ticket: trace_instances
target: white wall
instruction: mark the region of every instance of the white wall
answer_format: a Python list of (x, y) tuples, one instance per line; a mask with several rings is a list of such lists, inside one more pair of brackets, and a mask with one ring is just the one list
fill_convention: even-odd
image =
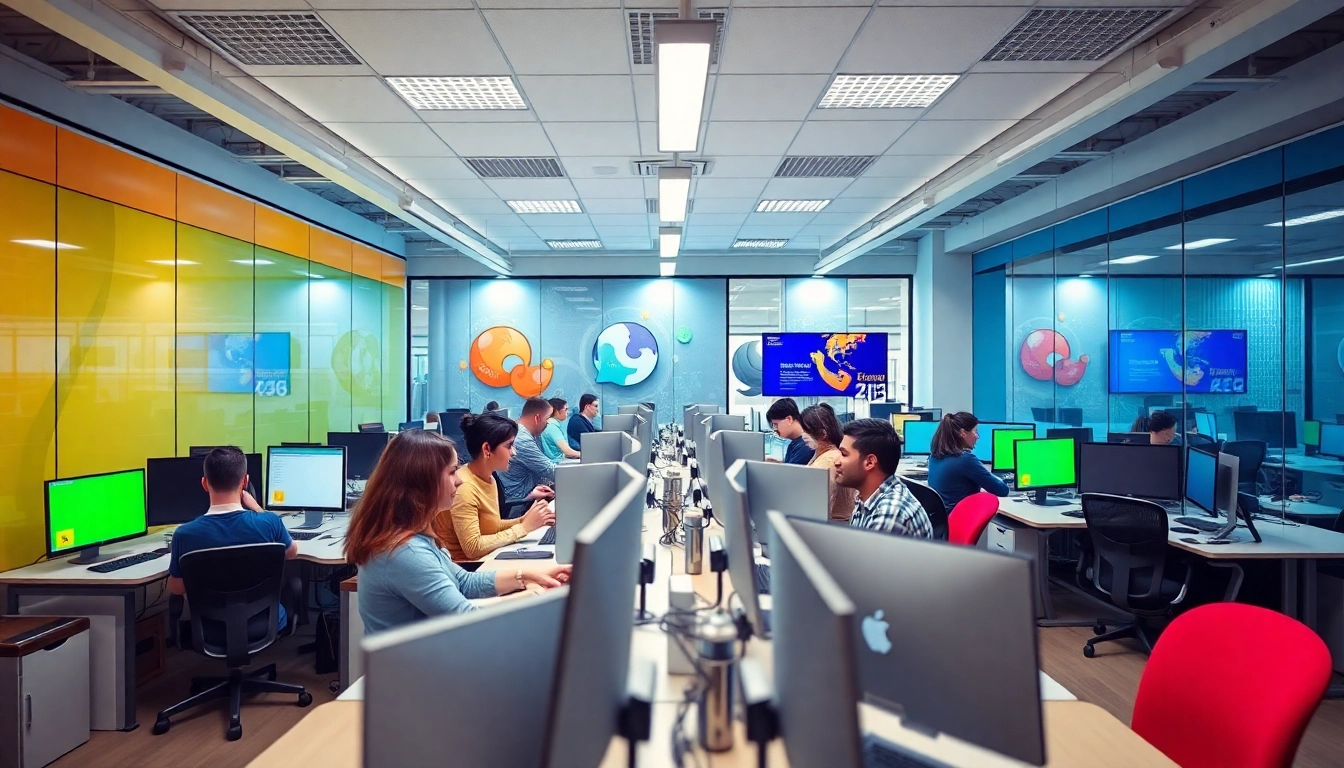
[(973, 370), (971, 348), (972, 324), (972, 275), (970, 254), (945, 254), (943, 231), (933, 231), (920, 240), (914, 281), (912, 370), (913, 404), (942, 408), (946, 412), (971, 409)]

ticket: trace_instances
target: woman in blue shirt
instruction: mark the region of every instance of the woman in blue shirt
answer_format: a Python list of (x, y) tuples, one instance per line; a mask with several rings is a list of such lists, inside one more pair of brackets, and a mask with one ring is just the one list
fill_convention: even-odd
[(1004, 498), (1009, 495), (1007, 484), (991, 473), (972, 451), (979, 439), (978, 420), (972, 413), (958, 412), (945, 415), (932, 438), (931, 456), (928, 463), (929, 485), (940, 494), (949, 512), (963, 499), (982, 490)]

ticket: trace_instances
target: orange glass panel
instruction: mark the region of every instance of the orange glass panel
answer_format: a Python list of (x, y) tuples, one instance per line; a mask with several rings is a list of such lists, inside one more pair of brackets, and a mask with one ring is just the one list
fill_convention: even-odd
[(309, 252), (309, 226), (297, 219), (260, 204), (255, 204), (255, 243), (260, 246), (307, 259)]
[(381, 280), (382, 268), (381, 262), (382, 256), (381, 252), (355, 242), (352, 246), (352, 268), (353, 274), (375, 280)]
[(112, 147), (61, 128), (57, 135), (57, 178), (59, 186), (170, 219), (176, 217), (176, 190), (177, 174), (171, 170)]
[(406, 262), (398, 257), (384, 254), (382, 264), (382, 281), (391, 285), (397, 286), (402, 288), (406, 288)]
[(43, 181), (54, 183), (56, 179), (56, 126), (40, 119), (0, 105), (0, 168)]
[(352, 271), (352, 245), (351, 241), (316, 227), (310, 227), (310, 260), (348, 273)]
[(254, 203), (239, 196), (202, 182), (189, 176), (179, 174), (177, 184), (177, 217), (180, 222), (250, 243), (254, 240)]

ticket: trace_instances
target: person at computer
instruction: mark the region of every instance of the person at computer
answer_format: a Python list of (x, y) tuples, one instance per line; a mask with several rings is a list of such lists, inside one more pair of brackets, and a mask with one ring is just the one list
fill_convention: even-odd
[(1147, 430), (1149, 434), (1149, 442), (1153, 445), (1182, 445), (1182, 438), (1177, 432), (1177, 419), (1166, 411), (1156, 411), (1148, 417)]
[(365, 632), (371, 634), (402, 626), (427, 617), (467, 612), (477, 609), (469, 600), (500, 595), (532, 587), (553, 588), (569, 580), (570, 567), (563, 565), (536, 570), (509, 569), (469, 572), (456, 565), (435, 539), (433, 525), (440, 510), (452, 508), (458, 485), (462, 482), (454, 442), (434, 432), (414, 430), (399, 433), (389, 442), (353, 512), (345, 541), (345, 560), (359, 568), (359, 609)]
[(549, 402), (553, 409), (552, 414), (540, 438), (541, 448), (548, 458), (557, 463), (566, 458), (575, 459), (580, 458), (580, 452), (570, 447), (564, 425), (569, 416), (567, 408), (567, 401), (561, 398), (551, 398)]
[(1000, 497), (1009, 496), (1009, 489), (1004, 481), (992, 474), (972, 451), (979, 441), (978, 420), (973, 414), (966, 412), (944, 414), (932, 438), (928, 470), (928, 485), (940, 495), (949, 511), (965, 498), (983, 490)]
[(814, 452), (803, 439), (803, 430), (800, 422), (801, 416), (795, 400), (786, 397), (775, 401), (768, 409), (766, 415), (772, 429), (776, 435), (789, 441), (783, 462), (789, 464), (806, 465), (812, 460)]
[(895, 474), (901, 457), (900, 439), (890, 421), (868, 418), (851, 421), (843, 427), (843, 438), (839, 446), (840, 457), (835, 466), (836, 482), (857, 492), (858, 501), (850, 521), (851, 527), (922, 538), (932, 538), (931, 522), (922, 506)]
[(597, 395), (586, 393), (579, 398), (579, 411), (568, 419), (567, 430), (568, 442), (572, 450), (581, 451), (581, 437), (584, 433), (596, 431), (594, 420), (598, 413), (600, 404)]
[[(286, 545), (286, 559), (295, 559), (299, 547), (278, 515), (262, 510), (245, 490), (249, 481), (246, 456), (238, 447), (215, 447), (204, 459), (202, 486), (210, 496), (210, 506), (205, 514), (180, 526), (175, 530), (170, 547), (168, 590), (173, 595), (185, 595), (185, 585), (182, 577), (181, 558), (192, 551), (222, 547), (274, 542)], [(290, 602), (293, 608), (293, 589), (289, 588), (277, 611), (277, 627), (284, 630), (289, 614), (283, 602)]]
[(532, 397), (524, 401), (520, 417), (517, 421), (518, 431), (507, 470), (500, 475), (506, 498), (512, 499), (524, 497), (542, 486), (546, 487), (547, 498), (553, 498), (553, 491), (549, 490), (553, 486), (557, 463), (546, 456), (540, 446), (539, 438), (545, 429), (553, 409), (548, 401), (539, 397)]
[(500, 406), (498, 402), (493, 400), (486, 403), (482, 412), (483, 413), (487, 413), (499, 410)]
[(515, 543), (531, 532), (554, 523), (555, 515), (547, 500), (552, 493), (548, 487), (536, 487), (526, 498), (534, 502), (522, 517), (502, 519), (497, 485), (493, 473), (508, 468), (519, 428), (513, 421), (495, 413), (478, 414), (467, 414), (462, 417), (461, 428), (471, 459), (457, 474), (460, 481), (451, 508), (439, 511), (434, 524), (435, 536), (455, 562), (478, 560), (501, 547)]
[(424, 421), (424, 428), (428, 430), (437, 431), (441, 431), (440, 416), (439, 412), (430, 411), (425, 414)]
[(813, 405), (803, 410), (800, 419), (804, 442), (815, 452), (808, 466), (825, 468), (828, 472), (829, 488), (828, 519), (834, 522), (848, 522), (853, 515), (855, 500), (855, 490), (837, 484), (835, 477), (835, 464), (840, 459), (839, 444), (843, 438), (842, 428), (832, 410), (823, 405)]

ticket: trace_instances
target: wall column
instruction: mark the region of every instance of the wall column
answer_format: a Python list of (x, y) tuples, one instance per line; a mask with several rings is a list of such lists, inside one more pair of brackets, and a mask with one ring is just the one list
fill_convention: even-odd
[(945, 412), (971, 409), (973, 384), (972, 345), (972, 274), (970, 254), (949, 254), (944, 251), (944, 233), (939, 229), (919, 240), (912, 311), (913, 335), (912, 404), (942, 408)]

